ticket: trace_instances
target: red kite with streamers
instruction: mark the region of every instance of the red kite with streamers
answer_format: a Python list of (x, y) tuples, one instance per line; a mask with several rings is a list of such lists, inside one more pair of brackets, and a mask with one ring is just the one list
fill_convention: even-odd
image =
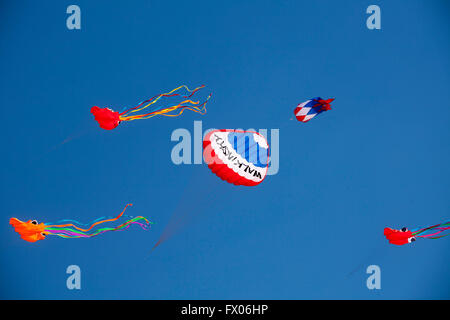
[(384, 228), (384, 236), (388, 239), (389, 243), (397, 245), (402, 245), (413, 242), (420, 238), (432, 239), (436, 239), (444, 237), (450, 235), (450, 221), (428, 227), (410, 230), (405, 227), (399, 230), (388, 228)]
[[(210, 93), (203, 103), (191, 100), (192, 96), (205, 86), (203, 85), (191, 91), (187, 86), (183, 85), (167, 93), (160, 94), (142, 102), (135, 107), (129, 108), (120, 113), (109, 108), (102, 108), (95, 106), (91, 108), (91, 112), (101, 128), (107, 130), (111, 130), (115, 128), (123, 121), (131, 121), (139, 119), (146, 119), (161, 115), (161, 116), (174, 117), (180, 116), (186, 109), (204, 115), (206, 112), (206, 104), (212, 95)], [(182, 100), (171, 106), (165, 107), (154, 105), (162, 98), (171, 98), (173, 97), (181, 98)], [(179, 93), (174, 93), (184, 88), (188, 93), (186, 96)]]

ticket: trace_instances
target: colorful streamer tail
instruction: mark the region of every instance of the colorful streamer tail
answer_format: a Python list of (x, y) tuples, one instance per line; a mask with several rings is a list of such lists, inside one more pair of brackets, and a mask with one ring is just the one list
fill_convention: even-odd
[[(119, 114), (119, 121), (130, 121), (140, 119), (147, 119), (159, 115), (171, 117), (176, 117), (181, 115), (186, 109), (204, 115), (206, 112), (206, 104), (212, 95), (210, 93), (203, 103), (191, 100), (191, 98), (196, 92), (205, 87), (204, 85), (191, 90), (187, 86), (183, 85), (167, 93), (160, 94), (142, 102), (135, 107), (126, 110)], [(167, 98), (172, 97), (180, 97), (184, 100), (170, 107), (156, 107), (155, 104), (163, 97)], [(174, 93), (184, 88), (189, 94), (187, 95), (183, 95), (179, 93)], [(143, 112), (145, 113), (138, 113)]]
[(127, 204), (121, 213), (117, 217), (95, 221), (90, 227), (85, 229), (78, 226), (72, 223), (55, 225), (53, 224), (45, 225), (45, 232), (49, 235), (55, 235), (64, 238), (86, 238), (93, 237), (106, 232), (113, 231), (119, 231), (127, 229), (133, 224), (138, 225), (145, 230), (149, 229), (152, 223), (146, 218), (142, 216), (132, 217), (121, 224), (117, 226), (113, 227), (101, 227), (104, 223), (118, 221), (123, 215), (128, 206), (132, 206), (132, 204)]
[(424, 228), (421, 228), (417, 230), (412, 232), (412, 235), (419, 238), (437, 239), (440, 238), (450, 235), (450, 221), (446, 221), (446, 222), (428, 227)]

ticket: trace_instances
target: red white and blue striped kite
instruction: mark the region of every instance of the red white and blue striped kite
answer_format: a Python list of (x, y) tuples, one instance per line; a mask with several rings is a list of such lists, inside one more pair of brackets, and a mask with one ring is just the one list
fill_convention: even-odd
[(213, 130), (206, 135), (203, 141), (204, 157), (205, 161), (214, 174), (216, 174), (219, 178), (235, 185), (255, 186), (261, 183), (266, 177), (268, 170), (270, 153), (268, 143), (265, 137), (259, 133), (252, 131), (248, 131), (228, 129), (222, 129), (220, 130)]
[(330, 103), (335, 99), (330, 99), (324, 100), (319, 97), (314, 98), (301, 103), (295, 108), (294, 113), (298, 121), (307, 122), (313, 118), (317, 115), (325, 111), (331, 110)]

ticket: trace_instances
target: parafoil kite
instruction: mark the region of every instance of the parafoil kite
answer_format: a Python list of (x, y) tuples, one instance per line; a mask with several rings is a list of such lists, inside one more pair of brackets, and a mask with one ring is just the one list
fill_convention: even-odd
[(204, 158), (209, 167), (219, 178), (235, 185), (255, 186), (262, 182), (267, 174), (269, 162), (269, 146), (265, 137), (258, 132), (226, 129), (214, 130), (208, 133), (203, 140)]
[[(107, 130), (111, 130), (115, 128), (123, 121), (131, 121), (139, 119), (147, 119), (159, 115), (170, 117), (176, 117), (181, 115), (186, 109), (204, 115), (206, 112), (206, 104), (212, 95), (210, 94), (203, 103), (191, 100), (191, 98), (196, 92), (204, 87), (204, 85), (192, 90), (190, 90), (187, 86), (183, 85), (167, 93), (160, 94), (142, 102), (135, 107), (129, 108), (122, 112), (115, 111), (107, 107), (103, 108), (96, 106), (91, 107), (91, 112), (101, 128)], [(167, 98), (177, 97), (183, 99), (174, 105), (167, 107), (157, 106), (155, 105), (162, 97)], [(183, 95), (179, 93), (174, 93), (184, 88), (189, 94), (187, 95)]]
[(325, 111), (331, 110), (331, 103), (335, 99), (330, 99), (324, 100), (319, 97), (314, 98), (301, 103), (294, 109), (294, 113), (298, 121), (306, 123), (317, 115)]
[(16, 218), (11, 218), (10, 223), (14, 228), (16, 232), (20, 234), (21, 238), (29, 242), (34, 242), (45, 239), (48, 236), (54, 235), (64, 238), (90, 238), (106, 232), (123, 230), (128, 229), (132, 224), (139, 225), (143, 230), (148, 230), (152, 223), (146, 218), (141, 216), (131, 217), (120, 225), (113, 227), (101, 227), (104, 223), (117, 221), (122, 217), (127, 207), (133, 204), (127, 204), (121, 213), (117, 217), (106, 219), (100, 218), (91, 223), (89, 228), (80, 228), (81, 223), (71, 220), (65, 220), (76, 223), (52, 224), (39, 223), (35, 220), (22, 221)]
[(388, 239), (389, 243), (397, 245), (402, 245), (416, 241), (419, 238), (436, 239), (444, 237), (450, 234), (450, 221), (448, 221), (443, 223), (424, 228), (419, 228), (414, 230), (410, 230), (405, 227), (399, 230), (388, 228), (384, 228), (384, 236)]

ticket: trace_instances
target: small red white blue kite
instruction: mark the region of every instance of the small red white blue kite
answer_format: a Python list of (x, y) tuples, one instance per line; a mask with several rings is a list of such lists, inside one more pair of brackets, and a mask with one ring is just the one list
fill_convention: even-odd
[(331, 110), (330, 103), (335, 99), (330, 99), (324, 100), (319, 97), (314, 98), (301, 103), (295, 108), (294, 113), (298, 121), (306, 123), (317, 115), (325, 111)]

